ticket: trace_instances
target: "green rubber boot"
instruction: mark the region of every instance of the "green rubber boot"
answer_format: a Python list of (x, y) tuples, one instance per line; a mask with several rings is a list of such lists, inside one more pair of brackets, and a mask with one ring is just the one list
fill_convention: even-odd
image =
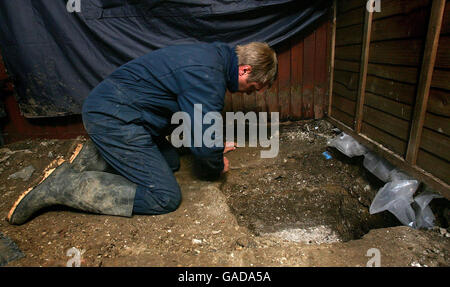
[[(101, 171), (118, 174), (113, 167), (112, 167), (103, 159), (94, 143), (89, 138), (85, 143), (76, 148), (73, 157), (70, 161), (71, 162), (71, 166), (74, 170), (82, 172), (83, 171)], [(80, 149), (79, 153), (77, 149)]]
[(39, 184), (35, 187), (24, 192), (15, 203), (9, 213), (7, 218), (9, 223), (19, 225), (25, 223), (34, 213), (46, 207), (57, 205), (61, 205), (92, 213), (121, 216), (130, 217), (132, 214), (133, 205), (136, 189), (136, 185), (119, 175), (104, 172), (94, 171), (88, 171), (80, 172), (73, 169), (68, 162), (64, 162)]

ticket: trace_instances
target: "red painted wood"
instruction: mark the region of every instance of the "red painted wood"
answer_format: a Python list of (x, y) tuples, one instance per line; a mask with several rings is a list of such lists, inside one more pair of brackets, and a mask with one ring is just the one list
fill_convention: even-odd
[(326, 46), (327, 38), (327, 27), (325, 23), (316, 30), (315, 44), (315, 61), (316, 65), (314, 71), (314, 119), (322, 118), (324, 116), (325, 104), (325, 100), (327, 84), (327, 44)]
[(264, 92), (262, 93), (257, 93), (256, 96), (256, 106), (255, 111), (258, 112), (267, 112), (267, 106), (266, 97), (268, 95)]
[(232, 94), (232, 103), (233, 111), (243, 111), (244, 107), (243, 97), (242, 93), (237, 92)]
[(272, 85), (271, 88), (266, 90), (265, 93), (266, 100), (267, 106), (267, 112), (279, 112), (278, 95), (278, 81), (279, 77), (278, 76)]
[(255, 111), (256, 107), (256, 93), (246, 94), (245, 93), (242, 95), (243, 99), (243, 105), (244, 103), (243, 111), (246, 112), (251, 111)]
[(303, 115), (302, 110), (302, 95), (303, 73), (303, 39), (297, 36), (291, 39), (291, 88), (290, 106), (291, 106), (290, 112), (290, 116), (294, 119), (301, 119)]
[(1, 119), (2, 127), (5, 143), (9, 143), (26, 139), (47, 138), (64, 139), (75, 138), (81, 135), (86, 135), (86, 132), (82, 123), (81, 116), (76, 116), (56, 118), (34, 119), (27, 119), (20, 114), (19, 106), (18, 105), (12, 94), (5, 94), (5, 107), (8, 115), (6, 119)]
[(280, 120), (285, 120), (289, 118), (290, 114), (290, 90), (291, 84), (290, 80), (291, 76), (291, 48), (290, 41), (285, 41), (280, 45), (278, 55), (278, 93), (280, 116)]
[(233, 110), (232, 100), (232, 96), (230, 92), (228, 90), (225, 95), (224, 106), (224, 112), (228, 112)]
[(314, 80), (315, 58), (315, 49), (316, 45), (315, 40), (315, 32), (307, 36), (304, 40), (304, 50), (303, 81), (303, 94), (302, 113), (304, 116), (304, 118), (314, 118)]
[(327, 37), (326, 41), (327, 51), (327, 59), (325, 69), (327, 77), (326, 84), (326, 89), (324, 103), (324, 114), (327, 114), (328, 112), (330, 89), (330, 84), (329, 86), (330, 80), (330, 76), (331, 76), (330, 72), (331, 50), (331, 44), (332, 30), (332, 26), (330, 21), (327, 21), (326, 23)]
[[(2, 80), (3, 81), (4, 81), (8, 79), (8, 75), (7, 75), (5, 67), (3, 61), (3, 59), (0, 52), (0, 84)], [(0, 87), (1, 89), (1, 85)]]

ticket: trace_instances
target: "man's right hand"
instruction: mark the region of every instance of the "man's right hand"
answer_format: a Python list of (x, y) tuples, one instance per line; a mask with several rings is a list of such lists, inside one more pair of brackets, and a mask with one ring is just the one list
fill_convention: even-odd
[(234, 150), (236, 149), (237, 143), (233, 142), (227, 142), (226, 141), (224, 150), (223, 152), (224, 154)]

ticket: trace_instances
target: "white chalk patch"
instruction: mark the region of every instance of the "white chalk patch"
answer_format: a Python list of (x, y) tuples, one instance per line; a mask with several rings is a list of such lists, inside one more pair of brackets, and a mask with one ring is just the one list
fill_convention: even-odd
[(332, 230), (329, 227), (321, 225), (321, 226), (312, 227), (304, 229), (296, 228), (283, 230), (272, 233), (264, 233), (260, 235), (265, 236), (271, 236), (280, 238), (286, 240), (296, 242), (301, 242), (310, 244), (314, 244), (331, 243), (338, 242), (342, 241), (338, 235)]

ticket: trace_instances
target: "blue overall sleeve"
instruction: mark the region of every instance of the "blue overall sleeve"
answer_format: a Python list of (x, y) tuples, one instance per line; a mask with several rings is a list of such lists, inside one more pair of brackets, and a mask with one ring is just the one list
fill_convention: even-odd
[(206, 147), (202, 140), (202, 147), (194, 147), (194, 134), (195, 128), (201, 128), (203, 138), (204, 131), (213, 124), (204, 124), (194, 121), (194, 104), (201, 104), (202, 113), (200, 118), (203, 120), (205, 114), (209, 112), (220, 112), (224, 106), (224, 98), (226, 90), (226, 85), (223, 71), (219, 67), (215, 68), (207, 66), (193, 66), (177, 72), (176, 78), (179, 82), (182, 89), (177, 98), (178, 103), (181, 110), (189, 114), (191, 121), (191, 146), (190, 148), (196, 159), (196, 166), (200, 171), (202, 176), (211, 177), (215, 177), (219, 176), (224, 167), (223, 154), (223, 136), (214, 134), (213, 138), (220, 136), (222, 142), (221, 146)]

